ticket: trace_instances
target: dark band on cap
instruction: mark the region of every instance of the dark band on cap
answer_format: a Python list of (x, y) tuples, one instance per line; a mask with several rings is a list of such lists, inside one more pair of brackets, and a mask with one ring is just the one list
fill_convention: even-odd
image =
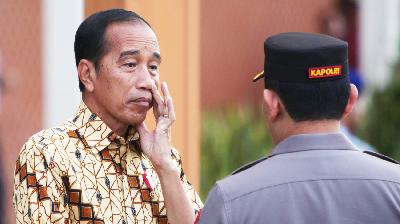
[(348, 73), (348, 47), (346, 42), (327, 35), (307, 33), (282, 33), (268, 38), (264, 43), (265, 60), (264, 65), (264, 71), (258, 74), (252, 81), (256, 81), (264, 77), (267, 85), (268, 80), (274, 80), (284, 82), (298, 82), (302, 83), (315, 82), (321, 82), (341, 79), (347, 77)]

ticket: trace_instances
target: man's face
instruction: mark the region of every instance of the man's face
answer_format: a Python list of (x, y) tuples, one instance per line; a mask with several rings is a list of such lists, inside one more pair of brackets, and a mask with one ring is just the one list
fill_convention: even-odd
[(93, 83), (94, 87), (93, 95), (99, 108), (115, 121), (123, 124), (136, 126), (144, 121), (147, 111), (152, 107), (152, 85), (156, 84), (158, 87), (159, 77), (159, 72), (158, 68), (161, 60), (158, 42), (154, 32), (146, 25), (140, 22), (125, 22), (108, 25), (105, 35), (105, 54), (100, 60), (95, 79)]

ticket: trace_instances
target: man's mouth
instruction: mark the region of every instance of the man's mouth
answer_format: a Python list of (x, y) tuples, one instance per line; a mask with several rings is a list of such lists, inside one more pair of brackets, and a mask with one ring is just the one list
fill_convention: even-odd
[(152, 104), (152, 100), (151, 98), (143, 97), (139, 97), (141, 98), (137, 98), (131, 101), (130, 102), (135, 104), (139, 106), (148, 107), (150, 107)]

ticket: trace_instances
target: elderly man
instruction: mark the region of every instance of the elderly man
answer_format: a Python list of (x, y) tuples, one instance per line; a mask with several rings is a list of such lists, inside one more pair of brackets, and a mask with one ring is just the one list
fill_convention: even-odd
[(348, 81), (348, 73), (347, 42), (325, 35), (305, 33), (282, 33), (266, 39), (264, 46), (266, 57), (263, 71), (255, 80), (264, 77), (265, 84), (264, 97), (264, 113), (272, 138), (277, 145), (268, 157), (262, 158), (241, 168), (228, 177), (218, 182), (211, 192), (199, 219), (200, 223), (247, 223), (269, 223), (273, 224), (292, 223), (302, 224), (319, 223), (339, 223), (344, 224), (367, 223), (377, 223), (394, 224), (400, 222), (400, 167), (398, 163), (384, 156), (369, 152), (364, 153), (360, 151), (339, 131), (340, 120), (350, 113), (357, 98), (357, 88)]
[[(14, 206), (18, 223), (192, 223), (202, 204), (197, 194), (182, 171), (180, 155), (170, 145), (170, 128), (175, 119), (174, 107), (166, 84), (159, 85), (159, 67), (161, 59), (157, 38), (148, 23), (136, 13), (120, 9), (115, 9), (97, 13), (84, 20), (76, 32), (74, 48), (80, 88), (82, 95), (82, 102), (75, 116), (70, 120), (57, 127), (44, 130), (32, 136), (23, 147), (16, 164), (15, 177)], [(148, 111), (152, 106), (156, 122), (155, 131), (149, 131), (143, 122)], [(162, 91), (163, 97), (159, 94), (158, 89)]]

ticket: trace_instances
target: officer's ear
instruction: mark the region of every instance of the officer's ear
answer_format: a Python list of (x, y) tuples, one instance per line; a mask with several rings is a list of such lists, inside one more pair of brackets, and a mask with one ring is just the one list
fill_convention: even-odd
[(81, 59), (78, 65), (77, 69), (79, 78), (85, 87), (85, 91), (92, 92), (93, 92), (94, 88), (94, 82), (96, 78), (96, 70), (94, 64), (90, 61), (85, 59)]
[(358, 96), (358, 91), (355, 85), (354, 84), (350, 84), (350, 89), (349, 98), (343, 114), (342, 119), (346, 117), (346, 116), (350, 114), (357, 100)]
[(268, 89), (264, 89), (264, 109), (266, 116), (267, 120), (271, 122), (277, 120), (280, 114), (282, 114), (282, 109), (283, 109), (279, 96), (273, 91)]

